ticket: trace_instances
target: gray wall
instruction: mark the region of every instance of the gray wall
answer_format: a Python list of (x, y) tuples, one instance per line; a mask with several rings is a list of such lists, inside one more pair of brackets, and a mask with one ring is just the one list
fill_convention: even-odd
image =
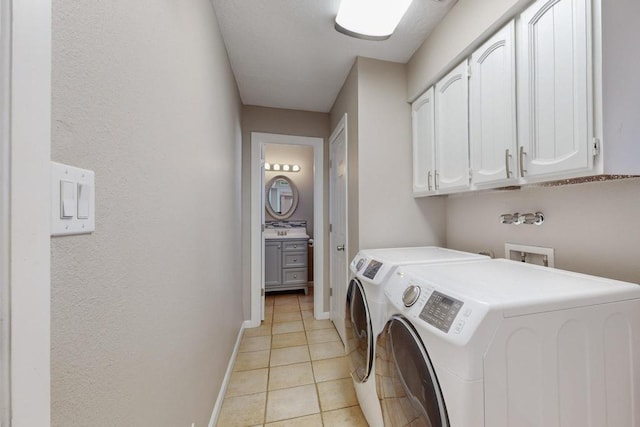
[(90, 235), (52, 239), (52, 336), (52, 426), (96, 426), (207, 426), (242, 321), (240, 228), (241, 104), (213, 10), (209, 0), (103, 1), (53, 0), (52, 160), (96, 170), (96, 232)]
[[(637, 246), (640, 241), (640, 227), (634, 222), (640, 215), (640, 179), (619, 181), (600, 182), (559, 187), (531, 187), (516, 191), (488, 191), (448, 197), (446, 202), (447, 216), (447, 247), (471, 251), (492, 250), (498, 256), (504, 256), (504, 242), (552, 247), (556, 249), (556, 267), (640, 283), (640, 257)], [(520, 0), (489, 0), (480, 2), (472, 0), (459, 0), (448, 15), (436, 28), (409, 62), (409, 99), (415, 98), (441, 73), (471, 46), (529, 2)], [(538, 210), (545, 214), (546, 222), (541, 226), (506, 226), (498, 223), (498, 215), (509, 212), (534, 212)], [(638, 9), (633, 2), (625, 2), (626, 11), (636, 13)]]
[[(244, 106), (242, 118), (242, 240), (242, 258), (250, 261), (251, 248), (250, 239), (250, 211), (252, 202), (250, 197), (251, 179), (251, 133), (256, 132), (325, 138), (325, 159), (328, 159), (327, 142), (330, 133), (329, 126), (329, 114), (325, 113), (300, 111), (252, 106)], [(244, 268), (242, 273), (243, 309), (245, 318), (250, 318), (250, 293), (251, 273), (249, 268)], [(325, 161), (325, 180), (324, 184), (325, 192), (324, 204), (325, 232), (325, 241), (328, 242), (328, 161)], [(325, 245), (325, 277), (328, 277), (328, 245)], [(326, 297), (324, 307), (328, 312), (328, 280), (325, 280), (324, 289)]]
[[(307, 232), (312, 237), (314, 229), (313, 216), (314, 203), (313, 178), (314, 162), (313, 147), (309, 146), (300, 146), (281, 144), (265, 144), (265, 161), (271, 163), (298, 164), (301, 168), (299, 172), (265, 171), (265, 183), (267, 183), (276, 176), (283, 175), (289, 178), (295, 185), (298, 190), (298, 205), (295, 211), (289, 220), (303, 220), (307, 221)], [(265, 212), (265, 220), (274, 220), (269, 214)]]

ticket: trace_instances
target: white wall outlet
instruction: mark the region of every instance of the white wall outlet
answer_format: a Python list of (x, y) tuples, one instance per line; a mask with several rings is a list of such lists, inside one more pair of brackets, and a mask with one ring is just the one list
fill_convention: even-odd
[(536, 246), (505, 243), (505, 258), (508, 259), (535, 264), (550, 267), (554, 267), (555, 263), (554, 256), (554, 248), (540, 247)]
[(54, 162), (51, 162), (51, 236), (57, 236), (92, 233), (95, 229), (95, 175), (93, 171), (78, 168)]

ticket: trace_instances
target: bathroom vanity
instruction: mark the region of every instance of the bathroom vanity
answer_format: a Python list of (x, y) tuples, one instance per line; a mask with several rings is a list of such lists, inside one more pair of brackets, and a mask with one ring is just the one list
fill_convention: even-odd
[(307, 243), (308, 239), (300, 239), (286, 238), (282, 239), (265, 239), (265, 292), (273, 291), (294, 290), (303, 289), (306, 295), (308, 293), (307, 270)]

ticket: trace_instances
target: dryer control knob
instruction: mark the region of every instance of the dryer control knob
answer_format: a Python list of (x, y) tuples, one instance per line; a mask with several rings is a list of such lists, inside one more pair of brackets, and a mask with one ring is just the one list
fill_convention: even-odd
[(358, 272), (363, 266), (365, 261), (364, 258), (360, 258), (357, 262), (356, 267), (355, 267)]
[(409, 285), (403, 293), (402, 298), (405, 307), (409, 307), (416, 303), (419, 298), (421, 291), (420, 287), (416, 285)]

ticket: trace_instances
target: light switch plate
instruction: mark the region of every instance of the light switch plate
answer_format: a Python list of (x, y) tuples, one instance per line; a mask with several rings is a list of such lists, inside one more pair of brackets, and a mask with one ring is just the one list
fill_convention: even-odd
[[(78, 168), (54, 162), (51, 162), (51, 236), (58, 236), (81, 234), (86, 234), (95, 231), (95, 175), (93, 171)], [(67, 193), (69, 192), (63, 201), (62, 194), (63, 183)], [(62, 211), (67, 204), (64, 216)], [(69, 203), (73, 203), (75, 205), (70, 208)]]

